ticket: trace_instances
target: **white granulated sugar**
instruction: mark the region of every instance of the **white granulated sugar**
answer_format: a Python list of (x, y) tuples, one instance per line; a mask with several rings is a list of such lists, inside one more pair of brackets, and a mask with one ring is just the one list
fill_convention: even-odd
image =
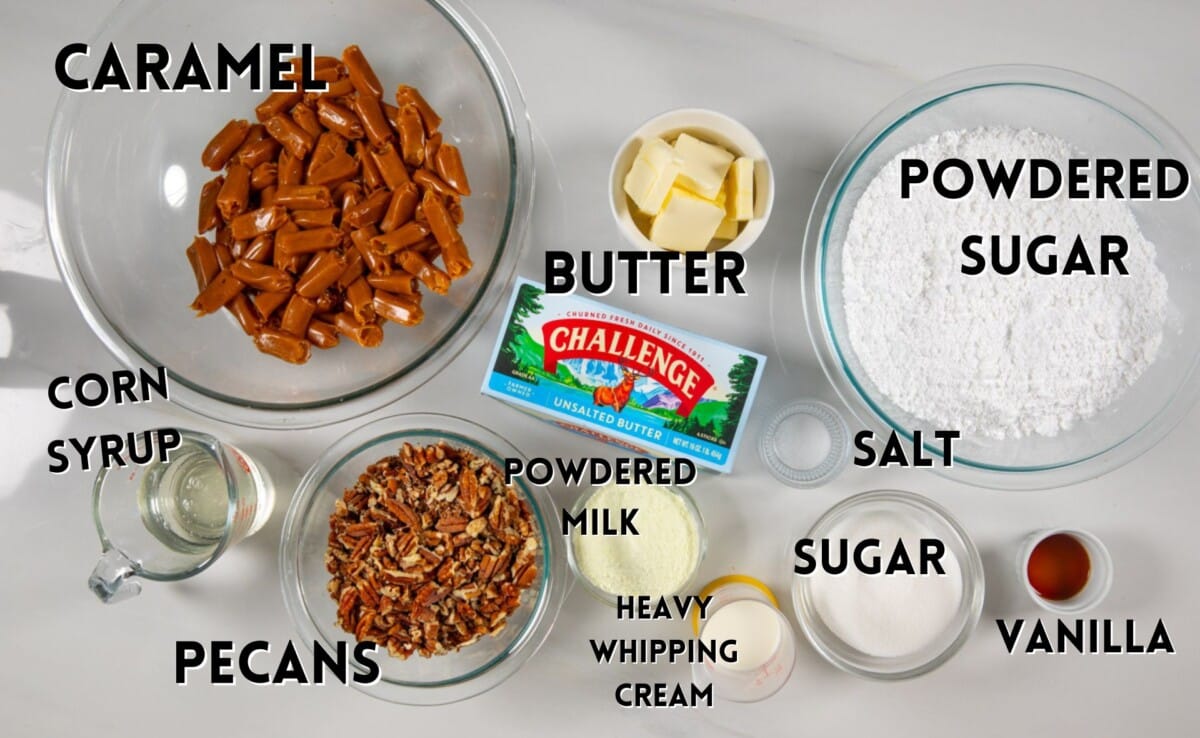
[[(963, 595), (963, 575), (960, 563), (954, 553), (947, 548), (940, 561), (944, 575), (932, 570), (924, 573), (865, 574), (851, 562), (841, 574), (830, 574), (822, 570), (812, 576), (811, 589), (814, 607), (822, 622), (851, 647), (875, 657), (896, 658), (916, 653), (942, 638), (956, 619)], [(876, 511), (851, 516), (836, 525), (824, 538), (829, 541), (848, 540), (848, 552), (860, 542), (872, 538), (880, 542), (880, 549), (867, 549), (866, 555), (880, 555), (885, 566), (900, 542), (915, 563), (922, 539), (934, 538), (934, 534), (924, 522), (910, 515)]]
[[(1127, 203), (1112, 199), (1068, 200), (1064, 191), (1051, 200), (1031, 200), (1025, 173), (1012, 198), (991, 198), (975, 169), (975, 188), (961, 200), (945, 200), (928, 182), (913, 187), (910, 199), (900, 199), (900, 158), (922, 158), (931, 168), (946, 158), (1011, 163), (1019, 158), (1045, 158), (1057, 162), (1065, 173), (1067, 159), (1080, 156), (1067, 142), (1032, 130), (983, 128), (942, 133), (898, 155), (879, 172), (856, 205), (843, 247), (845, 316), (851, 345), (870, 382), (904, 411), (940, 428), (959, 429), (964, 435), (1000, 439), (1059, 434), (1115, 402), (1156, 359), (1167, 308), (1167, 281), (1154, 262), (1156, 249), (1142, 234)], [(1056, 235), (1056, 243), (1039, 249), (1041, 259), (1054, 252), (1062, 265), (1077, 236), (1083, 236), (1093, 263), (1099, 265), (1100, 235), (1120, 235), (1128, 241), (1127, 275), (1039, 275), (1027, 268), (1005, 277), (989, 269), (981, 275), (962, 275), (962, 240), (973, 233), (985, 237), (979, 252), (991, 256), (990, 235), (1000, 235), (1007, 250), (1011, 235), (1021, 235), (1022, 246), (1038, 235)]]

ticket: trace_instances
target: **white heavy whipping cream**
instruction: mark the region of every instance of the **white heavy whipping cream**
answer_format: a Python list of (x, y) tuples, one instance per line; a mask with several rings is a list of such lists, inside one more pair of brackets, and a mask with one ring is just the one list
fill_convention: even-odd
[[(1157, 358), (1167, 307), (1167, 282), (1155, 263), (1155, 247), (1142, 234), (1127, 202), (1111, 199), (1068, 199), (1064, 191), (1048, 200), (1031, 200), (1027, 186), (993, 199), (979, 183), (963, 199), (945, 199), (927, 184), (913, 187), (909, 199), (901, 199), (901, 159), (922, 159), (931, 169), (945, 159), (1010, 163), (1018, 159), (1048, 159), (1067, 171), (1067, 159), (1080, 156), (1067, 142), (1032, 130), (985, 128), (942, 133), (899, 154), (881, 169), (857, 202), (845, 239), (842, 262), (845, 317), (851, 346), (869, 380), (901, 409), (936, 426), (988, 438), (1017, 438), (1034, 434), (1055, 436), (1117, 401)], [(1057, 244), (1039, 249), (1064, 261), (1077, 237), (1083, 238), (1093, 262), (1099, 264), (1100, 235), (1119, 235), (1128, 242), (1127, 275), (1039, 274), (1025, 267), (1014, 274), (962, 274), (962, 240), (971, 235), (993, 236), (1022, 237), (1022, 244), (1039, 235), (1055, 235)]]
[(736, 644), (737, 658), (732, 663), (723, 664), (724, 668), (736, 671), (752, 671), (766, 664), (779, 650), (782, 639), (782, 632), (776, 610), (768, 604), (755, 600), (747, 599), (733, 602), (720, 608), (707, 619), (701, 634), (701, 640), (722, 643), (732, 639)]

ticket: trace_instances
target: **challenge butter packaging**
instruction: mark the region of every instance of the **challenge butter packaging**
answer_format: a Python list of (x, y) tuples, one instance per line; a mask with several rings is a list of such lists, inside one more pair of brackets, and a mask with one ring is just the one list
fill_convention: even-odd
[(691, 458), (698, 464), (724, 473), (731, 469), (766, 361), (764, 356), (572, 295), (547, 295), (540, 284), (520, 278), (515, 289), (481, 391), (566, 428), (639, 452)]

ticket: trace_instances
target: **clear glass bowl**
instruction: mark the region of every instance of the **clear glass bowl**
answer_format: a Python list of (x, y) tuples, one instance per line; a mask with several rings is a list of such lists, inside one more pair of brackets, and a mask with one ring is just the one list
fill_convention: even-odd
[[(913, 430), (922, 429), (928, 439), (936, 428), (898, 408), (866, 377), (847, 337), (842, 300), (842, 244), (857, 201), (880, 168), (899, 152), (942, 131), (987, 126), (1029, 127), (1061, 138), (1094, 155), (1179, 159), (1194, 177), (1200, 176), (1200, 162), (1181, 136), (1149, 108), (1119, 90), (1092, 78), (1059, 69), (1030, 66), (1001, 66), (967, 70), (923, 85), (884, 108), (844, 147), (826, 176), (810, 214), (802, 259), (780, 262), (772, 292), (772, 322), (781, 348), (794, 336), (794, 317), (804, 310), (812, 343), (827, 377), (863, 426), (884, 434), (893, 430), (911, 440)], [(1049, 488), (1086, 480), (1123, 465), (1155, 444), (1189, 411), (1200, 391), (1200, 266), (1197, 262), (1196, 235), (1200, 230), (1200, 188), (1193, 187), (1184, 199), (1169, 202), (1141, 201), (1130, 203), (1145, 236), (1157, 246), (1157, 264), (1168, 280), (1170, 306), (1158, 359), (1116, 403), (1070, 430), (1053, 437), (1035, 436), (1003, 441), (965, 436), (957, 445), (953, 467), (935, 470), (962, 481), (994, 488)], [(941, 447), (926, 446), (927, 453), (937, 458)]]
[[(684, 488), (672, 485), (659, 485), (673, 494), (683, 502), (697, 533), (697, 551), (691, 570), (681, 586), (675, 592), (653, 593), (642, 593), (655, 596), (687, 593), (691, 590), (705, 556), (707, 547), (707, 534), (704, 520), (694, 499)], [(566, 545), (569, 566), (576, 579), (591, 596), (613, 607), (618, 605), (618, 594), (606, 591), (593, 583), (580, 569), (575, 556), (574, 546), (577, 535), (573, 533)], [(583, 512), (591, 498), (602, 488), (594, 487), (581, 494), (572, 508), (571, 515), (576, 518)]]
[(54, 116), (48, 145), (46, 197), (50, 235), (63, 278), (92, 329), (121, 362), (130, 367), (166, 366), (170, 373), (172, 399), (197, 412), (223, 421), (258, 427), (313, 427), (361, 415), (403, 397), (439, 371), (472, 339), (510, 284), (528, 222), (534, 176), (530, 127), (518, 84), (501, 50), (485, 27), (457, 0), (302, 0), (285, 4), (266, 0), (215, 0), (203, 3), (125, 0), (106, 21), (92, 44), (92, 55), (71, 65), (73, 76), (92, 75), (109, 41), (115, 43), (128, 65), (135, 59), (133, 44), (152, 39), (165, 45), (178, 60), (192, 41), (213, 75), (218, 41), (239, 56), (259, 42), (313, 43), (317, 54), (338, 54), (350, 43), (360, 44), (387, 90), (403, 82), (418, 87), (444, 117), (443, 133), (460, 147), (474, 193), (464, 201), (463, 233), (476, 267), (445, 296), (428, 295), (424, 323), (414, 328), (386, 325), (384, 345), (369, 351), (347, 341), (331, 351), (315, 351), (308, 365), (293, 366), (259, 352), (226, 311), (198, 320), (188, 306), (197, 289), (184, 251), (195, 235), (198, 194), (213, 173), (200, 166), (200, 153), (212, 135), (232, 117), (252, 119), (255, 105), (265, 96), (241, 79), (232, 92), (63, 92)]
[(816, 650), (836, 667), (860, 676), (888, 680), (906, 679), (929, 672), (949, 660), (967, 640), (977, 624), (982, 611), (985, 585), (983, 565), (977, 549), (966, 532), (945, 509), (924, 497), (905, 491), (880, 490), (857, 494), (842, 501), (830, 509), (814, 525), (806, 536), (818, 542), (849, 516), (867, 513), (888, 512), (910, 517), (918, 521), (945, 544), (946, 550), (957, 559), (962, 577), (962, 594), (958, 610), (943, 632), (924, 648), (905, 656), (885, 658), (866, 653), (846, 643), (824, 622), (815, 605), (812, 590), (813, 576), (794, 576), (792, 589), (793, 603), (801, 627)]
[[(503, 470), (505, 458), (525, 458), (516, 448), (496, 434), (469, 421), (439, 414), (410, 414), (383, 418), (358, 428), (337, 441), (303, 477), (285, 517), (280, 547), (280, 568), (285, 606), (303, 641), (320, 643), (328, 649), (343, 641), (353, 654), (354, 637), (336, 625), (336, 604), (326, 589), (330, 577), (324, 562), (329, 533), (329, 517), (345, 489), (352, 486), (367, 466), (396, 453), (405, 441), (415, 445), (445, 442), (489, 459)], [(374, 697), (397, 703), (417, 705), (443, 704), (470, 698), (495, 687), (514, 674), (541, 646), (556, 620), (569, 584), (564, 543), (556, 531), (557, 511), (546, 489), (517, 481), (513, 486), (531, 505), (541, 544), (542, 557), (537, 581), (523, 593), (520, 607), (508, 619), (508, 624), (497, 636), (487, 636), (459, 651), (429, 658), (414, 656), (402, 661), (379, 649), (374, 657), (381, 669), (381, 679), (370, 685), (353, 685)]]

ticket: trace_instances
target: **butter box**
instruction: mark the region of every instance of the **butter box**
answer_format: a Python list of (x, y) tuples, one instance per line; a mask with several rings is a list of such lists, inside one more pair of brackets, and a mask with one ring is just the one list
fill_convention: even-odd
[(702, 466), (725, 473), (731, 470), (766, 362), (764, 356), (573, 295), (546, 295), (542, 284), (519, 278), (482, 385), (482, 392), (564, 427), (638, 452), (689, 458)]

